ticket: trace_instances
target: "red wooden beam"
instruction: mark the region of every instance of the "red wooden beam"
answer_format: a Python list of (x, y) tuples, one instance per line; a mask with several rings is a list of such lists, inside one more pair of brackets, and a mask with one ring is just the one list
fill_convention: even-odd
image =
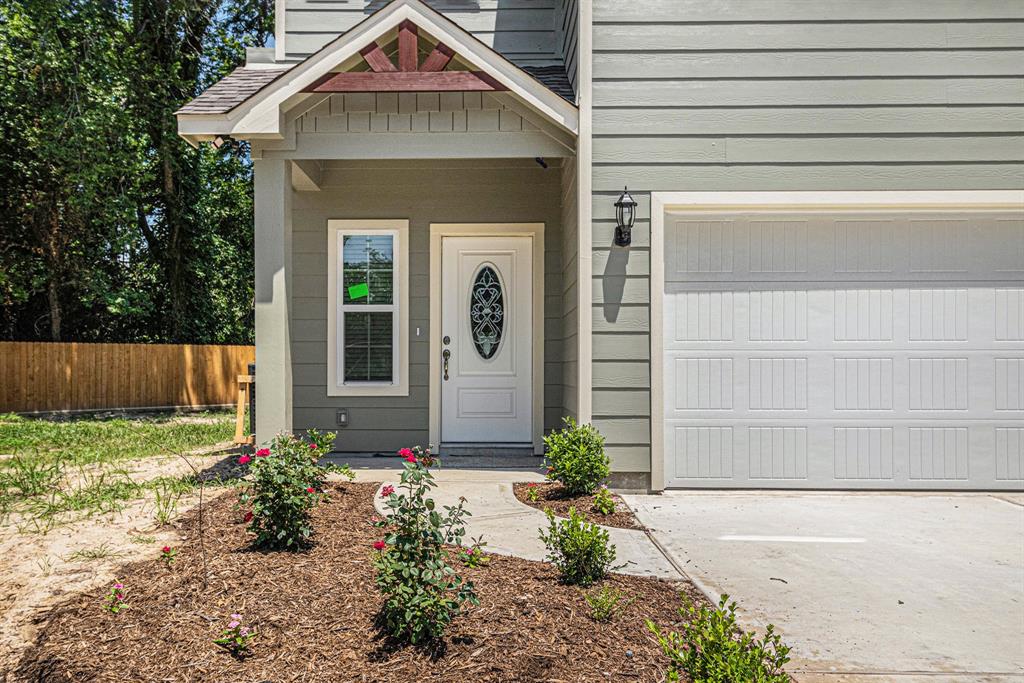
[(405, 20), (400, 23), (399, 28), (398, 42), (399, 50), (399, 69), (403, 72), (415, 72), (418, 67), (418, 27), (409, 20)]
[(360, 53), (370, 67), (375, 72), (395, 72), (397, 69), (390, 59), (376, 42), (374, 42), (360, 50)]
[(465, 91), (505, 91), (507, 88), (485, 73), (472, 71), (414, 72), (399, 72), (386, 73), (370, 72), (350, 72), (329, 74), (306, 88), (304, 92), (325, 93), (364, 92), (442, 92)]
[(419, 68), (420, 72), (436, 72), (443, 71), (456, 52), (442, 43), (438, 43), (434, 49), (427, 57)]

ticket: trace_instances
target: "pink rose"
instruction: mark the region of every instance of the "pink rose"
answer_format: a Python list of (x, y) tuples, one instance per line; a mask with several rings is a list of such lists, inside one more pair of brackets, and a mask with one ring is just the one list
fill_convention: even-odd
[(250, 462), (251, 459), (249, 455), (243, 455), (239, 457), (238, 462), (240, 465), (244, 465)]
[(257, 450), (255, 454), (258, 457), (266, 457), (270, 455), (270, 448), (262, 448)]
[(383, 487), (381, 491), (381, 497), (384, 498), (388, 497), (393, 494), (395, 490), (393, 485), (388, 484)]
[(383, 540), (379, 540), (375, 542), (374, 541), (373, 548), (376, 550), (381, 551), (385, 549), (386, 548), (386, 544)]

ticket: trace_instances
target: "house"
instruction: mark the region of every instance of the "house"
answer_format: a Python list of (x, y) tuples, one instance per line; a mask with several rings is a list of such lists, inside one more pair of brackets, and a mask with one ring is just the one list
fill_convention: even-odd
[(247, 63), (178, 111), (179, 134), (196, 145), (228, 136), (251, 142), (255, 173), (258, 440), (282, 431), (337, 427), (339, 451), (386, 452), (411, 444), (542, 449), (542, 435), (567, 415), (595, 424), (606, 437), (616, 485), (629, 488), (1019, 489), (1024, 485), (1024, 12), (1024, 3), (995, 0), (631, 0), (278, 0), (275, 47), (249, 51)]

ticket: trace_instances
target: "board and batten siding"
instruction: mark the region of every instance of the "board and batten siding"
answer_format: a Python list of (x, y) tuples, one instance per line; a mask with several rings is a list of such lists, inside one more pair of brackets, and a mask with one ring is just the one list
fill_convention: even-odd
[[(428, 443), (429, 301), (429, 227), (431, 223), (543, 222), (545, 226), (545, 355), (544, 376), (545, 428), (557, 425), (563, 413), (563, 373), (561, 351), (563, 337), (560, 168), (554, 165), (546, 171), (531, 160), (325, 161), (320, 191), (293, 193), (291, 332), (293, 430), (300, 431), (310, 428), (327, 429), (338, 433), (335, 449), (346, 452), (392, 452), (401, 447)], [(410, 220), (409, 268), (410, 391), (408, 397), (327, 397), (326, 392), (327, 322), (327, 223), (329, 219), (360, 219), (404, 218)], [(348, 408), (350, 425), (342, 429), (336, 427), (336, 409)]]
[[(515, 63), (524, 66), (549, 64), (560, 61), (561, 29), (564, 10), (563, 5), (576, 0), (424, 0), (427, 4)], [(283, 0), (285, 13), (283, 40), (286, 60), (296, 60), (305, 58), (385, 5), (384, 0)]]
[[(649, 354), (650, 192), (655, 191), (758, 191), (1020, 189), (1024, 181), (1024, 3), (993, 0), (778, 0), (755, 2), (744, 0), (593, 0), (593, 421), (605, 434), (615, 471), (650, 471), (650, 377)], [(614, 202), (625, 184), (639, 203), (631, 248), (613, 248)]]

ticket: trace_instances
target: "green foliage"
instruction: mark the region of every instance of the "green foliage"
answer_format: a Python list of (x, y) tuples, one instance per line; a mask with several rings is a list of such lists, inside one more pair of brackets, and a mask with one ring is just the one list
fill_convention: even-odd
[(251, 342), (253, 294), (252, 168), (246, 143), (195, 150), (177, 136), (174, 111), (243, 60), (245, 46), (265, 46), (273, 30), (272, 0), (134, 0), (11, 0), (0, 7), (0, 338), (111, 341)]
[(549, 521), (549, 531), (540, 530), (540, 537), (547, 549), (547, 560), (553, 563), (559, 571), (564, 583), (577, 585), (588, 586), (605, 577), (615, 561), (616, 547), (609, 543), (609, 533), (598, 525), (588, 522), (573, 508), (569, 508), (569, 519), (557, 520), (550, 510), (545, 511)]
[(563, 419), (565, 426), (562, 430), (554, 431), (545, 437), (546, 459), (548, 466), (547, 479), (559, 481), (570, 495), (591, 494), (602, 481), (608, 477), (610, 460), (604, 452), (604, 437), (591, 425), (579, 425), (569, 416)]
[(607, 486), (601, 485), (597, 490), (593, 500), (592, 509), (597, 512), (603, 515), (608, 515), (613, 514), (616, 510), (616, 506), (610, 491)]
[(269, 447), (258, 450), (255, 457), (243, 456), (238, 460), (242, 465), (251, 462), (252, 484), (240, 496), (241, 503), (249, 508), (249, 531), (256, 535), (255, 545), (261, 548), (298, 550), (306, 546), (312, 534), (310, 512), (322, 499), (327, 472), (316, 463), (320, 456), (329, 449), (335, 438), (333, 433), (323, 434), (311, 429), (307, 434), (309, 442), (287, 434), (277, 435)]
[(458, 546), (455, 551), (458, 560), (465, 566), (469, 568), (477, 568), (488, 565), (491, 559), (482, 551), (487, 542), (482, 541), (482, 537), (476, 537), (471, 544), (463, 546)]
[[(436, 486), (432, 475), (422, 461), (414, 457), (404, 465), (398, 492), (389, 490), (385, 503), (390, 517), (375, 524), (385, 532), (385, 537), (374, 545), (373, 563), (376, 571), (376, 584), (385, 598), (378, 620), (382, 630), (396, 639), (413, 644), (425, 643), (440, 637), (465, 604), (479, 604), (472, 582), (461, 578), (451, 564), (451, 560), (466, 552), (461, 546), (465, 534), (464, 519), (470, 513), (463, 508), (464, 499), (456, 506), (446, 506), (443, 513), (438, 511), (428, 491)], [(454, 552), (445, 551), (445, 544), (458, 546)], [(403, 448), (403, 453), (413, 453)]]
[(239, 658), (247, 654), (258, 634), (256, 630), (244, 624), (242, 614), (232, 614), (231, 619), (226, 628), (222, 630), (220, 637), (214, 639), (214, 643), (224, 648), (235, 657)]
[(716, 609), (702, 605), (698, 610), (691, 602), (679, 610), (686, 622), (682, 633), (672, 632), (664, 633), (649, 619), (647, 625), (657, 638), (664, 652), (671, 660), (668, 681), (691, 680), (695, 683), (731, 683), (738, 681), (753, 683), (789, 683), (790, 679), (783, 669), (789, 658), (790, 648), (782, 644), (780, 636), (774, 632), (774, 626), (769, 623), (763, 638), (757, 639), (754, 635), (742, 632), (736, 622), (735, 612), (736, 602), (728, 603), (728, 595), (723, 595)]
[(620, 590), (606, 586), (598, 590), (594, 590), (584, 594), (584, 598), (591, 609), (591, 618), (595, 621), (605, 623), (610, 622), (624, 611), (636, 598), (632, 598), (623, 602), (624, 595)]

